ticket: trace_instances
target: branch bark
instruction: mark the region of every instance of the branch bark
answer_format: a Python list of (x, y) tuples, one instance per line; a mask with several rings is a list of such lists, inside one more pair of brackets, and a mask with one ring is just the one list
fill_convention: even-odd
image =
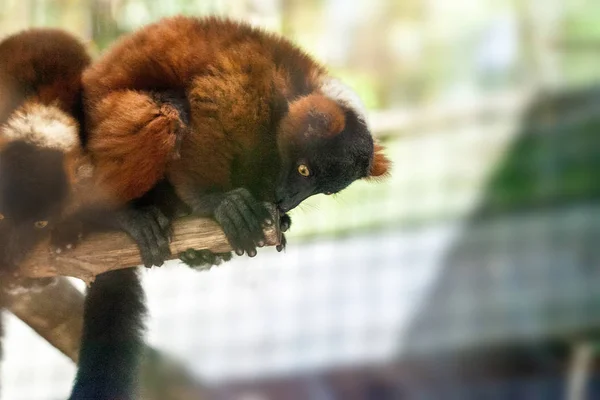
[[(19, 273), (22, 277), (33, 278), (41, 278), (57, 276), (69, 276), (79, 278), (89, 284), (98, 274), (112, 270), (140, 266), (141, 260), (137, 246), (124, 232), (110, 232), (92, 233), (73, 249), (61, 254), (54, 254), (50, 249), (49, 240), (39, 244), (31, 255), (21, 266)], [(218, 224), (211, 219), (192, 217), (185, 217), (173, 222), (173, 239), (171, 245), (172, 259), (176, 258), (179, 253), (191, 248), (199, 250), (206, 249), (215, 252), (229, 252), (231, 248), (223, 232)], [(278, 223), (265, 230), (266, 245), (276, 245), (280, 243), (281, 235)], [(279, 221), (279, 216), (275, 207), (269, 207), (275, 221)]]
[(67, 278), (58, 278), (55, 283), (38, 289), (4, 294), (5, 308), (16, 316), (52, 345), (72, 360), (77, 362), (82, 330), (84, 296)]

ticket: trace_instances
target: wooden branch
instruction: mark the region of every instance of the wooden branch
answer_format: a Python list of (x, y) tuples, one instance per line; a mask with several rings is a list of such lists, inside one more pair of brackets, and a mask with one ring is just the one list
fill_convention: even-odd
[[(49, 241), (42, 242), (21, 266), (19, 273), (22, 277), (33, 278), (40, 278), (58, 276), (69, 276), (79, 278), (88, 283), (92, 282), (95, 276), (106, 271), (137, 266), (141, 264), (141, 260), (137, 246), (124, 232), (113, 232), (92, 233), (73, 249), (58, 255), (50, 251)], [(206, 249), (216, 252), (230, 252), (231, 248), (220, 226), (214, 220), (192, 217), (186, 217), (173, 222), (173, 239), (170, 246), (172, 254), (171, 259), (176, 259), (178, 254), (188, 249), (192, 248), (197, 250)], [(280, 243), (281, 235), (278, 222), (279, 216), (275, 208), (269, 205), (269, 209), (277, 223), (265, 230), (266, 245), (276, 245)]]
[[(84, 295), (73, 286), (64, 276), (78, 277), (87, 283), (92, 282), (95, 276), (106, 271), (137, 266), (141, 263), (138, 249), (134, 242), (123, 232), (92, 233), (74, 249), (58, 256), (51, 253), (48, 241), (41, 243), (19, 270), (21, 276), (27, 278), (42, 278), (59, 276), (53, 284), (33, 290), (8, 293), (4, 296), (5, 307), (70, 359), (77, 362), (82, 330)], [(142, 368), (143, 398), (149, 400), (162, 399), (160, 393), (169, 393), (168, 398), (183, 400), (205, 398), (203, 387), (186, 373), (185, 369), (168, 361), (164, 361), (161, 354), (148, 346)], [(173, 227), (173, 239), (170, 246), (173, 260), (180, 253), (190, 248), (197, 249), (206, 249), (216, 252), (229, 252), (231, 248), (221, 228), (213, 220), (189, 217), (174, 221)], [(282, 239), (279, 224), (279, 215), (274, 206), (268, 206), (276, 225), (265, 230), (266, 245), (278, 245)], [(157, 386), (162, 389), (158, 396), (154, 395)]]
[(4, 294), (6, 308), (30, 327), (37, 333), (73, 361), (77, 362), (83, 321), (83, 308), (84, 298), (82, 293), (65, 278), (57, 278), (55, 283), (38, 289)]

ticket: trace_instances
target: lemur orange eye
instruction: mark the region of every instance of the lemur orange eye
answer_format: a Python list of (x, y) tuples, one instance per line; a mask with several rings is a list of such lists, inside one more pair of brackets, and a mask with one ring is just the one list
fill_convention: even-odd
[(299, 174), (305, 177), (307, 177), (310, 175), (310, 171), (308, 167), (306, 165), (302, 164), (298, 166), (298, 170)]
[(43, 229), (44, 228), (48, 225), (48, 221), (42, 220), (44, 221), (36, 221), (34, 224), (35, 228), (39, 229)]
[(1, 212), (0, 214), (0, 221), (1, 221), (5, 218), (3, 214)]

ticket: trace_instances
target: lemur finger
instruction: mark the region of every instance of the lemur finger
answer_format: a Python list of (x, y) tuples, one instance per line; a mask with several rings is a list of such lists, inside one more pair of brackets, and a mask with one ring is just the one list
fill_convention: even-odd
[(153, 239), (152, 247), (155, 247), (157, 255), (158, 256), (157, 261), (160, 261), (160, 265), (162, 265), (165, 259), (171, 254), (169, 246), (169, 241), (159, 223), (156, 219), (157, 216), (155, 215), (152, 222), (150, 222), (150, 228), (152, 233)]
[(232, 208), (231, 215), (238, 227), (241, 234), (240, 238), (240, 242), (244, 250), (250, 257), (254, 257), (256, 254), (256, 244), (259, 242), (264, 241), (264, 233), (258, 222), (251, 213), (251, 212), (247, 204), (240, 198), (240, 201), (235, 203), (236, 207)]
[(164, 262), (158, 243), (156, 233), (160, 234), (160, 230), (157, 224), (154, 222), (152, 217), (148, 215), (149, 216), (144, 216), (145, 221), (144, 226), (141, 230), (141, 236), (143, 237), (144, 247), (143, 249), (140, 245), (140, 251), (144, 250), (146, 259), (151, 263), (150, 267), (155, 266), (162, 266)]
[(290, 229), (291, 225), (291, 217), (287, 214), (282, 214), (280, 217), (280, 228), (281, 232), (286, 232)]
[(215, 218), (223, 230), (227, 239), (228, 239), (229, 243), (237, 255), (243, 255), (243, 250), (240, 242), (239, 236), (238, 229), (230, 218), (229, 213), (225, 211), (226, 204), (224, 204), (219, 207), (215, 213)]
[(201, 251), (196, 250), (191, 248), (179, 254), (179, 259), (187, 265), (191, 267), (199, 267), (207, 264), (206, 263)]
[(232, 253), (230, 252), (226, 252), (228, 253), (219, 253), (219, 257), (225, 262), (230, 261), (232, 258)]
[(151, 252), (150, 247), (146, 241), (142, 238), (141, 237), (136, 239), (136, 243), (137, 243), (142, 261), (142, 264), (147, 268), (151, 268), (153, 265), (154, 261)]
[(154, 215), (157, 222), (164, 236), (166, 236), (167, 240), (170, 242), (172, 239), (173, 230), (171, 222), (169, 218), (165, 216), (165, 215), (159, 208), (154, 208)]
[(264, 243), (265, 239), (264, 232), (261, 225), (261, 220), (257, 219), (255, 215), (252, 210), (251, 206), (243, 200), (238, 204), (238, 211), (245, 223), (247, 230), (249, 238), (256, 244), (260, 242)]
[(241, 198), (236, 196), (237, 197), (232, 198), (231, 205), (227, 211), (230, 218), (237, 228), (237, 232), (239, 236), (240, 242), (245, 250), (249, 248), (250, 244), (254, 242), (255, 237), (257, 233), (253, 228), (253, 218), (248, 215), (248, 210), (245, 204)]
[(281, 236), (280, 245), (279, 243), (276, 247), (276, 250), (279, 252), (286, 250), (287, 240), (284, 234), (281, 235)]
[(142, 257), (144, 261), (144, 265), (149, 268), (153, 266), (158, 266), (162, 265), (158, 249), (156, 245), (156, 241), (152, 232), (152, 228), (145, 228), (147, 229), (142, 229), (141, 234), (143, 237), (143, 246), (139, 246)]
[(272, 225), (274, 222), (272, 216), (264, 205), (260, 202), (256, 200), (248, 190), (243, 189), (240, 193), (243, 198), (245, 202), (250, 208), (256, 217), (261, 223), (265, 223), (268, 225)]

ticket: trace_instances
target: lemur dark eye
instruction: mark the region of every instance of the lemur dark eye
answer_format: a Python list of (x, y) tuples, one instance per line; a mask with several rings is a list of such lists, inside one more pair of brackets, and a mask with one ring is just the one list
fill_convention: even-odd
[(305, 177), (307, 177), (310, 175), (310, 171), (308, 167), (304, 164), (300, 164), (298, 167), (298, 170), (299, 174)]
[(35, 228), (39, 229), (43, 229), (44, 228), (48, 225), (48, 221), (44, 220), (40, 221), (36, 221), (34, 224)]

